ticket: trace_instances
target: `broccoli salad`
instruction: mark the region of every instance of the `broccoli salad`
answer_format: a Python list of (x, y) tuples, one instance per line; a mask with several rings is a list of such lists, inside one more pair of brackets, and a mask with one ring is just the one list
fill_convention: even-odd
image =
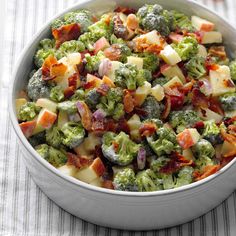
[(22, 132), (41, 157), (63, 173), (92, 185), (115, 190), (144, 192), (177, 188), (203, 179), (215, 173), (233, 159), (236, 155), (236, 93), (235, 89), (236, 73), (236, 60), (228, 57), (223, 43), (222, 36), (213, 23), (197, 16), (189, 17), (182, 13), (174, 10), (165, 10), (159, 4), (143, 6), (137, 10), (125, 7), (117, 7), (114, 11), (98, 16), (85, 9), (67, 13), (62, 17), (51, 23), (51, 37), (40, 41), (34, 56), (35, 69), (30, 73), (28, 83), (24, 91), (20, 91), (16, 104), (16, 112)]

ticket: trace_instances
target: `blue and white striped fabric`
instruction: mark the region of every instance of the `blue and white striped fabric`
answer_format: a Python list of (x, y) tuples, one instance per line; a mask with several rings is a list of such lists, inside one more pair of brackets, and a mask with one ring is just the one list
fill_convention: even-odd
[[(8, 87), (11, 82), (11, 73), (17, 58), (26, 43), (31, 39), (33, 34), (40, 28), (42, 24), (50, 18), (56, 13), (77, 2), (75, 0), (6, 0), (7, 13), (4, 21), (5, 27), (5, 35), (4, 50), (1, 56), (4, 55), (1, 71), (0, 96), (0, 107), (1, 111), (0, 120), (0, 235), (9, 236), (41, 236), (48, 235), (52, 236), (69, 235), (86, 235), (90, 236), (95, 235), (138, 235), (142, 236), (146, 235), (171, 236), (203, 236), (207, 235), (223, 236), (236, 235), (236, 191), (225, 201), (219, 206), (205, 215), (197, 219), (186, 224), (171, 228), (157, 231), (143, 232), (131, 232), (100, 227), (86, 222), (71, 215), (64, 211), (45, 196), (35, 184), (28, 173), (22, 160), (22, 156), (14, 133), (11, 127), (7, 110), (7, 103)], [(232, 24), (236, 24), (236, 0), (201, 0), (202, 3), (219, 12), (219, 14), (229, 19)]]

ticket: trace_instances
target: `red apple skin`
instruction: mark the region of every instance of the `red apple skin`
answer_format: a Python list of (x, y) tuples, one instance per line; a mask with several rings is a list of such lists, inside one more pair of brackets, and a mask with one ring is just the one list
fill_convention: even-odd
[(29, 121), (20, 123), (19, 125), (22, 131), (26, 138), (30, 138), (28, 137), (32, 136), (34, 130), (36, 126), (36, 122), (34, 119), (33, 121)]
[(90, 168), (91, 168), (95, 171), (98, 176), (102, 176), (103, 175), (105, 171), (105, 167), (103, 163), (99, 157), (97, 157), (90, 166)]
[(187, 129), (185, 129), (185, 130), (177, 135), (177, 140), (179, 144), (183, 149), (187, 149), (194, 145), (194, 144), (190, 131)]

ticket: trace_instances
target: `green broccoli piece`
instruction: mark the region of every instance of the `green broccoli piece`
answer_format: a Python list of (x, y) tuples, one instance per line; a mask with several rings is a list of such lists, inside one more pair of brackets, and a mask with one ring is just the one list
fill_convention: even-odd
[(214, 160), (207, 156), (203, 156), (199, 157), (199, 158), (195, 160), (196, 169), (200, 170), (200, 171), (204, 169), (204, 167), (211, 165), (215, 165), (216, 163)]
[(71, 41), (67, 41), (61, 44), (59, 48), (56, 52), (55, 54), (56, 54), (57, 59), (60, 59), (68, 54), (76, 52), (81, 52), (85, 50), (85, 48), (84, 44), (80, 41), (74, 40), (69, 40)]
[(141, 116), (139, 116), (143, 119), (150, 119), (154, 118), (159, 119), (163, 110), (163, 105), (156, 100), (153, 96), (148, 96), (145, 100), (141, 107), (142, 111), (143, 111)]
[(86, 63), (85, 68), (88, 72), (93, 72), (98, 71), (99, 66), (101, 61), (104, 57), (104, 53), (101, 51), (99, 51), (96, 55), (92, 56), (89, 54), (85, 54)]
[(181, 111), (174, 111), (170, 113), (170, 116), (169, 121), (172, 127), (175, 128), (176, 128), (176, 132), (178, 133), (182, 132), (185, 128), (189, 128), (195, 124), (196, 122), (200, 121), (200, 119), (196, 112), (192, 110), (183, 110)]
[(176, 44), (172, 44), (172, 46), (177, 52), (183, 61), (189, 60), (193, 57), (198, 53), (198, 44), (197, 40), (193, 37), (187, 36), (188, 37), (184, 37), (180, 43)]
[(75, 114), (77, 111), (76, 103), (72, 101), (63, 101), (65, 102), (57, 103), (59, 104), (57, 106), (58, 110), (66, 112), (68, 114)]
[(123, 132), (121, 132), (118, 134), (116, 134), (112, 132), (108, 132), (103, 135), (102, 143), (102, 150), (103, 154), (107, 159), (113, 163), (123, 166), (130, 164), (137, 155), (140, 145), (137, 144), (130, 140), (129, 136)]
[(164, 190), (169, 189), (173, 189), (175, 187), (176, 183), (176, 178), (171, 174), (162, 174), (160, 175), (162, 180), (163, 186), (163, 188)]
[(138, 56), (142, 58), (143, 58), (143, 69), (150, 71), (151, 73), (156, 71), (159, 66), (159, 57), (156, 55), (152, 53), (144, 52), (146, 53), (140, 53)]
[(97, 104), (99, 103), (101, 95), (99, 92), (98, 93), (96, 88), (93, 89), (88, 91), (85, 95), (85, 102), (89, 107), (91, 109), (95, 109)]
[(156, 132), (156, 138), (155, 136), (147, 137), (147, 141), (150, 146), (156, 154), (159, 157), (168, 154), (168, 156), (171, 152), (180, 150), (180, 147), (177, 142), (176, 138), (176, 134), (170, 129), (165, 127), (160, 127)]
[(159, 77), (160, 78), (156, 78), (154, 81), (153, 79), (152, 86), (152, 87), (156, 86), (158, 84), (162, 86), (168, 82), (169, 81), (168, 78), (163, 77)]
[(53, 29), (57, 29), (64, 25), (64, 23), (63, 19), (58, 19), (54, 20), (51, 24), (51, 28)]
[(220, 129), (216, 124), (214, 120), (209, 120), (204, 122), (204, 129), (202, 135), (203, 138), (209, 141), (212, 145), (220, 144), (224, 141), (223, 140), (220, 133)]
[(34, 147), (44, 143), (46, 142), (45, 135), (45, 131), (38, 133), (28, 138), (29, 143)]
[(53, 87), (50, 92), (50, 99), (54, 101), (55, 102), (60, 102), (64, 100), (64, 93), (62, 87), (58, 85), (58, 86)]
[(194, 31), (191, 21), (188, 16), (187, 16), (184, 14), (174, 10), (172, 11), (171, 12), (174, 19), (174, 27), (178, 29), (185, 30), (187, 30), (191, 32)]
[(140, 86), (144, 85), (145, 80), (146, 81), (150, 82), (152, 79), (152, 75), (150, 71), (145, 69), (140, 69), (138, 72), (136, 80), (137, 80), (137, 85)]
[(63, 134), (60, 129), (56, 126), (54, 126), (51, 128), (46, 130), (46, 136), (45, 134), (47, 144), (55, 148), (60, 148), (62, 144)]
[(27, 87), (27, 92), (28, 96), (31, 100), (35, 101), (40, 98), (49, 98), (50, 96), (51, 87), (52, 87), (49, 83), (43, 80), (42, 79), (42, 71), (40, 68), (39, 70), (34, 73), (34, 74), (29, 80)]
[(67, 162), (67, 157), (65, 151), (57, 149), (47, 145), (48, 144), (42, 144), (37, 146), (36, 145), (35, 149), (38, 153), (41, 156), (51, 164), (55, 167), (57, 168), (63, 165)]
[(213, 158), (215, 155), (215, 150), (211, 143), (205, 139), (200, 139), (192, 148), (193, 153), (195, 158), (197, 159), (207, 157), (205, 158), (209, 157), (207, 158)]
[(138, 173), (136, 177), (136, 182), (138, 187), (138, 191), (141, 192), (147, 192), (160, 190), (164, 189), (162, 187), (162, 180), (158, 178), (156, 174), (150, 169), (146, 169), (148, 170), (144, 170)]
[(193, 168), (189, 166), (184, 166), (186, 167), (181, 168), (178, 174), (178, 178), (177, 176), (176, 181), (175, 188), (179, 187), (192, 183), (193, 179), (192, 175), (194, 170)]
[(205, 75), (207, 71), (206, 72), (205, 63), (205, 59), (203, 57), (199, 56), (194, 56), (196, 57), (192, 57), (185, 65), (185, 67), (189, 76), (195, 79), (198, 79)]
[(39, 43), (39, 45), (34, 57), (34, 61), (35, 65), (39, 68), (43, 65), (44, 60), (50, 55), (55, 55), (55, 41), (47, 38), (42, 40)]
[(109, 39), (112, 33), (112, 31), (113, 27), (111, 23), (109, 24), (108, 25), (106, 20), (108, 16), (106, 13), (105, 15), (101, 16), (100, 20), (93, 24), (88, 27), (88, 32), (87, 32), (83, 34), (79, 37), (79, 40), (84, 43), (85, 47), (90, 51), (91, 51), (95, 50), (93, 46), (96, 41), (102, 37), (104, 37), (107, 39)]
[(124, 63), (128, 62), (127, 61), (127, 57), (131, 55), (132, 53), (130, 48), (124, 43), (123, 44), (119, 43), (120, 44), (115, 44), (111, 45), (114, 47), (114, 46), (119, 48), (120, 50), (120, 57), (119, 61), (123, 62)]
[(232, 60), (234, 61), (231, 61), (229, 65), (230, 71), (231, 76), (232, 80), (236, 81), (236, 59)]
[(74, 148), (78, 146), (83, 140), (85, 135), (85, 131), (81, 123), (79, 122), (67, 122), (62, 126), (61, 130), (64, 135), (62, 139), (62, 143), (70, 148)]
[(121, 38), (116, 37), (115, 33), (114, 35), (113, 33), (110, 37), (110, 42), (111, 46), (113, 44), (125, 44), (126, 42)]
[(34, 102), (27, 102), (27, 103), (21, 106), (19, 111), (19, 115), (18, 116), (19, 120), (24, 121), (29, 121), (34, 119), (39, 112), (41, 108), (37, 106), (36, 105)]
[(164, 36), (168, 36), (172, 28), (173, 20), (173, 19), (170, 13), (162, 8), (160, 5), (156, 4), (152, 5), (148, 5), (146, 4), (138, 10), (137, 14), (138, 20), (139, 18), (139, 23), (142, 28), (149, 31), (156, 30), (162, 35)]
[(170, 160), (170, 159), (165, 156), (161, 156), (155, 159), (151, 159), (150, 165), (150, 169), (154, 171), (156, 173), (158, 173), (162, 167), (166, 165)]
[(134, 171), (130, 168), (124, 168), (124, 169), (118, 172), (115, 176), (113, 181), (113, 185), (115, 190), (126, 191), (137, 191), (138, 189), (136, 184), (136, 180)]
[(108, 92), (106, 96), (102, 96), (100, 99), (100, 103), (95, 107), (102, 109), (108, 116), (112, 116), (116, 121), (124, 115), (124, 105), (122, 104), (123, 96), (123, 92), (121, 88), (117, 87), (118, 88), (111, 88)]
[(84, 100), (85, 98), (85, 93), (83, 89), (77, 89), (70, 99), (70, 100), (75, 102), (79, 100)]
[(219, 100), (223, 109), (225, 110), (223, 111), (232, 111), (236, 110), (236, 93), (229, 93), (225, 94), (219, 97)]

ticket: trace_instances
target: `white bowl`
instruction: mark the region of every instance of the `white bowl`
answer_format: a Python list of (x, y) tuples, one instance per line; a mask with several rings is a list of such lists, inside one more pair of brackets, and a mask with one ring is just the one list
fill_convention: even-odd
[[(25, 163), (32, 177), (36, 183), (48, 197), (64, 209), (74, 215), (96, 224), (116, 228), (135, 230), (146, 230), (167, 227), (186, 222), (203, 214), (210, 210), (221, 202), (235, 189), (236, 169), (235, 159), (229, 164), (213, 175), (203, 180), (176, 189), (151, 192), (124, 192), (105, 189), (92, 186), (63, 174), (38, 155), (31, 145), (28, 142), (21, 131), (18, 124), (15, 112), (15, 100), (17, 91), (23, 89), (26, 84), (29, 72), (31, 71), (33, 64), (33, 56), (39, 41), (50, 35), (50, 23), (47, 23), (36, 35), (25, 49), (19, 59), (14, 72), (10, 94), (9, 110), (12, 123), (19, 140), (24, 156)], [(211, 11), (193, 1), (179, 0), (161, 0), (157, 1), (144, 1), (147, 3), (159, 3), (165, 8), (178, 10), (190, 15), (198, 15), (207, 19), (215, 23), (218, 29), (224, 35), (224, 42), (227, 47), (228, 53), (233, 57), (236, 47), (234, 41), (236, 37), (236, 30), (223, 19)], [(66, 12), (81, 8), (87, 8), (97, 13), (102, 13), (112, 9), (117, 5), (129, 6), (135, 8), (141, 7), (144, 3), (142, 0), (101, 0), (97, 1), (88, 1), (79, 3), (56, 16), (54, 19), (62, 15)]]

